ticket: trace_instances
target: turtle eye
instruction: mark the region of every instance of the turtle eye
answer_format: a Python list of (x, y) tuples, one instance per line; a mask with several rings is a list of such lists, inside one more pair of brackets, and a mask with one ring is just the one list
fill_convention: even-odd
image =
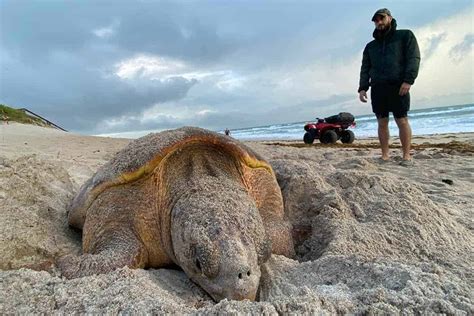
[(219, 267), (218, 252), (213, 248), (211, 243), (207, 244), (202, 244), (196, 245), (195, 249), (194, 264), (197, 270), (204, 275), (209, 278), (213, 278), (217, 275)]
[(196, 258), (195, 263), (195, 265), (198, 271), (200, 272), (202, 271), (201, 264), (198, 258)]

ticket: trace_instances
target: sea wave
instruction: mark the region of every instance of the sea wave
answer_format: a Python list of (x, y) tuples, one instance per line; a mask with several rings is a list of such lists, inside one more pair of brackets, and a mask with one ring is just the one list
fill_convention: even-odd
[[(411, 111), (409, 115), (413, 135), (425, 135), (447, 133), (474, 132), (474, 104), (467, 105), (420, 109)], [(279, 124), (232, 130), (232, 136), (238, 139), (245, 140), (262, 140), (271, 139), (294, 140), (302, 139), (305, 132), (303, 128), (307, 122), (289, 123)], [(377, 121), (374, 114), (366, 115), (356, 116), (356, 126), (353, 130), (357, 138), (373, 137), (377, 137)], [(398, 135), (398, 130), (396, 124), (391, 120), (389, 126), (391, 135)]]

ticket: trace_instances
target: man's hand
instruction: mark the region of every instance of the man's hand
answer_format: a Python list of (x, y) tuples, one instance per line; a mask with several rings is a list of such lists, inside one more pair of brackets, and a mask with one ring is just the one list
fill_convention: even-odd
[(366, 91), (362, 90), (359, 93), (359, 98), (361, 102), (366, 103), (367, 101), (367, 95)]
[(399, 95), (402, 96), (406, 95), (409, 91), (411, 87), (411, 85), (407, 83), (403, 82), (401, 86), (399, 91)]

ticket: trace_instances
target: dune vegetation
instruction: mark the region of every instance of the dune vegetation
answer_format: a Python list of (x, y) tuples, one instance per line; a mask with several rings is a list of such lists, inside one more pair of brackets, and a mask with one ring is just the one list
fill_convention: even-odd
[(26, 112), (25, 109), (16, 109), (6, 105), (0, 103), (0, 121), (5, 122), (16, 122), (26, 124), (37, 125), (46, 127), (50, 126), (46, 122), (39, 118), (31, 115)]

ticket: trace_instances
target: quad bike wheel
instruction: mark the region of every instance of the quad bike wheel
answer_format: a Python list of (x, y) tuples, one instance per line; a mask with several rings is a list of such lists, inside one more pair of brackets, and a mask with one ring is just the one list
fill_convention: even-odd
[(315, 137), (315, 133), (314, 129), (309, 129), (308, 132), (305, 133), (303, 139), (305, 144), (313, 144)]
[(338, 140), (338, 136), (336, 132), (333, 130), (327, 130), (322, 136), (320, 139), (321, 143), (327, 144), (331, 144), (336, 142)]
[(344, 143), (351, 144), (355, 140), (355, 136), (353, 132), (350, 130), (343, 130), (345, 131), (341, 132), (341, 142)]

